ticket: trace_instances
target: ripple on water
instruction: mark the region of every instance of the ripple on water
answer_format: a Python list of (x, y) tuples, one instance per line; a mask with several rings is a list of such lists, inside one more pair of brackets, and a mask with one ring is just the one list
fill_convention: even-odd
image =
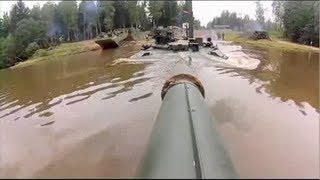
[[(128, 46), (115, 49), (98, 52), (90, 52), (79, 55), (69, 56), (57, 61), (47, 61), (34, 65), (27, 66), (14, 71), (4, 70), (0, 72), (2, 78), (0, 82), (1, 87), (8, 87), (0, 89), (0, 117), (5, 118), (11, 115), (19, 113), (19, 117), (29, 118), (36, 114), (40, 114), (58, 105), (67, 100), (66, 105), (72, 105), (88, 99), (95, 93), (120, 86), (122, 82), (126, 82), (134, 77), (138, 78), (144, 75), (143, 70), (147, 64), (132, 62), (125, 62), (111, 66), (106, 67), (105, 64), (110, 64), (117, 59), (121, 58), (125, 58), (132, 55), (140, 49), (140, 47), (134, 46)], [(59, 98), (57, 103), (55, 98)], [(25, 114), (21, 116), (20, 112)], [(28, 109), (29, 106), (34, 108)], [(132, 82), (133, 85), (137, 82)]]
[(49, 111), (39, 114), (39, 117), (48, 117), (53, 115), (55, 113)]
[[(2, 109), (0, 112), (6, 110), (10, 110), (9, 112), (5, 113), (4, 115), (0, 116), (0, 118), (3, 118), (12, 114), (14, 114), (18, 112), (23, 109), (24, 109), (33, 104), (32, 101), (29, 101), (29, 102), (23, 105), (15, 105), (15, 106), (11, 104), (11, 105), (7, 107)], [(13, 109), (11, 110), (9, 109)], [(17, 120), (16, 118), (15, 120)]]
[(29, 113), (25, 115), (24, 114), (24, 118), (29, 118), (35, 114), (38, 113), (48, 110), (53, 107), (61, 103), (63, 100), (61, 99), (56, 102), (50, 103), (51, 99), (48, 99), (44, 102), (43, 102), (35, 107), (35, 110), (34, 110)]
[(133, 102), (138, 101), (149, 97), (154, 93), (151, 92), (146, 94), (130, 99), (129, 102)]
[(69, 105), (77, 103), (87, 99), (90, 98), (91, 95), (88, 95), (84, 97), (70, 102), (67, 102), (66, 105)]
[[(7, 130), (8, 136), (4, 151), (11, 156), (6, 156), (12, 167), (7, 165), (5, 171), (21, 177), (22, 166), (27, 167), (23, 171), (31, 176), (39, 172), (39, 176), (62, 176), (66, 175), (109, 176), (133, 175), (136, 165), (140, 160), (138, 154), (143, 152), (148, 130), (152, 128), (152, 121), (161, 103), (160, 98), (154, 98), (153, 93), (160, 91), (177, 58), (177, 54), (169, 53), (167, 57), (164, 51), (155, 51), (154, 58), (144, 58), (142, 62), (133, 65), (128, 62), (119, 63), (113, 66), (106, 66), (119, 57), (111, 51), (101, 51), (100, 54), (77, 56), (65, 61), (49, 61), (34, 67), (30, 66), (28, 70), (12, 71), (8, 74), (0, 73), (4, 80), (0, 81), (1, 87), (17, 82), (2, 101), (20, 100), (15, 106), (1, 111), (1, 115), (25, 105), (30, 101), (30, 105), (12, 113), (18, 121), (26, 114), (33, 113), (28, 120), (10, 124)], [(311, 107), (317, 107), (317, 102), (310, 100), (318, 96), (316, 85), (318, 67), (312, 56), (310, 60), (302, 62), (287, 54), (278, 55), (274, 52), (264, 52), (258, 50), (254, 52), (261, 61), (257, 69), (251, 70), (232, 67), (203, 58), (194, 60), (193, 69), (198, 73), (206, 89), (206, 100), (226, 143), (230, 146), (230, 154), (242, 176), (249, 177), (272, 175), (279, 177), (294, 176), (292, 172), (313, 175), (318, 168), (318, 151), (315, 141), (318, 137), (318, 119)], [(154, 63), (146, 68), (144, 62), (152, 59)], [(90, 154), (90, 162), (84, 154)], [(26, 126), (20, 126), (20, 122), (25, 122)], [(73, 171), (73, 169), (83, 169), (83, 171)], [(6, 107), (6, 101), (0, 108)], [(198, 57), (194, 52), (192, 57)], [(43, 159), (49, 160), (43, 164)], [(3, 118), (10, 119), (11, 115)], [(35, 113), (40, 117), (35, 117)]]
[(256, 92), (261, 94), (262, 89), (269, 94), (271, 98), (279, 97), (283, 103), (290, 99), (294, 101), (298, 107), (302, 107), (300, 103), (303, 102), (308, 102), (313, 108), (318, 109), (319, 107), (319, 53), (287, 52), (283, 52), (280, 50), (265, 48), (258, 48), (258, 50), (251, 50), (255, 47), (250, 47), (250, 51), (246, 48), (242, 49), (250, 56), (259, 57), (261, 62), (256, 69), (250, 70), (220, 65), (216, 65), (219, 75), (227, 75), (231, 77), (235, 77), (240, 76), (240, 77), (248, 80), (250, 84), (257, 82), (261, 84), (256, 90)]

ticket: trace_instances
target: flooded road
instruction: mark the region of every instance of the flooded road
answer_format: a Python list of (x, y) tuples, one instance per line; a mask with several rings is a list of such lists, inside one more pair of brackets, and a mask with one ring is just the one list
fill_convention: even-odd
[[(181, 54), (158, 50), (152, 52), (151, 56), (141, 57), (137, 53), (141, 47), (129, 44), (114, 50), (90, 52), (60, 59), (39, 62), (29, 66), (0, 71), (0, 108), (1, 136), (0, 177), (130, 177), (135, 176), (146, 147), (158, 110), (161, 104), (160, 91), (165, 80), (170, 77), (170, 73)], [(246, 178), (263, 177), (319, 177), (319, 53), (293, 53), (250, 47), (242, 47), (243, 52), (249, 56), (260, 60), (258, 67), (252, 70), (234, 67), (223, 62), (210, 59), (203, 55), (190, 52), (185, 54), (192, 57), (192, 68), (205, 87), (206, 99), (215, 121), (219, 124), (219, 130), (240, 177)], [(133, 55), (133, 60), (125, 59)]]

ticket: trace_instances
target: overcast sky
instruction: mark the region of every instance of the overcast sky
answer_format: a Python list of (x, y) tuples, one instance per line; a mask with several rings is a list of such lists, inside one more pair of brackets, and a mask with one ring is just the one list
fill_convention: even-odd
[[(231, 12), (236, 12), (238, 15), (243, 17), (244, 15), (248, 14), (251, 18), (255, 19), (255, 1), (200, 1), (194, 0), (193, 3), (193, 9), (195, 18), (200, 20), (202, 25), (206, 26), (205, 25), (215, 17), (220, 15), (223, 10), (228, 10)], [(270, 19), (273, 20), (272, 8), (271, 5), (272, 1), (261, 1), (265, 9), (265, 14), (266, 20)], [(0, 15), (2, 15), (4, 11), (5, 12), (10, 10), (12, 5), (17, 1), (0, 1)], [(36, 4), (40, 4), (40, 6), (41, 6), (48, 1), (24, 1), (28, 7), (32, 8), (31, 7)]]

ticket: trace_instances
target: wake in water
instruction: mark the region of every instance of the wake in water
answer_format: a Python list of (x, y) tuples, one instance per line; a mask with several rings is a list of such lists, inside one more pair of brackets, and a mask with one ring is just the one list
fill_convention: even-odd
[(210, 55), (207, 53), (211, 50), (209, 48), (207, 49), (200, 50), (200, 52), (206, 56), (208, 58), (212, 60), (222, 62), (224, 65), (233, 67), (237, 68), (250, 69), (248, 70), (256, 69), (260, 63), (259, 59), (252, 58), (246, 54), (242, 51), (242, 47), (237, 45), (233, 45), (231, 41), (226, 41), (218, 40), (218, 36), (217, 36), (216, 32), (212, 31), (195, 30), (195, 33), (194, 31), (196, 37), (201, 37), (206, 40), (209, 36), (213, 40), (213, 44), (217, 44), (219, 48), (220, 51), (224, 54), (229, 57), (227, 60), (216, 56)]
[(256, 69), (260, 63), (260, 60), (255, 58), (252, 58), (248, 55), (242, 51), (242, 47), (238, 45), (233, 45), (229, 42), (220, 42), (216, 45), (218, 45), (220, 51), (228, 57), (228, 59), (224, 59), (214, 56), (210, 55), (207, 53), (206, 52), (205, 56), (212, 60), (222, 62), (233, 67), (246, 69), (253, 70), (251, 69)]

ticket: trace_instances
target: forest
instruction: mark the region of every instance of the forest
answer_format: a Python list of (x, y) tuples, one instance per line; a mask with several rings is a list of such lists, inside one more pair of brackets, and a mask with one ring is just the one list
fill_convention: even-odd
[[(102, 32), (106, 32), (113, 29), (133, 27), (145, 30), (158, 25), (166, 26), (173, 25), (180, 26), (185, 22), (188, 17), (188, 13), (184, 13), (190, 7), (183, 1), (131, 1), (103, 1), (99, 0), (95, 1), (82, 1), (78, 4), (76, 0), (63, 0), (58, 3), (48, 2), (41, 7), (35, 4), (30, 10), (22, 0), (18, 0), (12, 7), (10, 12), (4, 14), (0, 19), (0, 69), (11, 66), (18, 62), (27, 60), (30, 57), (39, 49), (52, 47), (62, 42), (72, 42), (90, 39), (94, 38)], [(201, 21), (196, 21), (199, 25)]]
[(256, 13), (255, 11), (256, 20), (251, 19), (247, 14), (243, 18), (237, 16), (236, 12), (230, 12), (226, 10), (222, 12), (220, 16), (215, 18), (206, 25), (208, 29), (214, 28), (215, 25), (229, 25), (231, 29), (238, 31), (248, 31), (259, 30), (276, 31), (281, 33), (283, 37), (287, 38), (293, 42), (319, 47), (319, 1), (272, 1), (272, 10), (275, 17), (275, 21), (265, 20), (265, 10), (261, 2), (257, 1), (256, 4)]
[[(126, 28), (130, 27), (139, 28), (143, 30), (148, 30), (153, 27), (161, 25), (166, 27), (171, 25), (180, 26), (190, 18), (190, 8), (185, 1), (150, 1), (142, 0), (105, 1), (101, 0), (93, 1), (86, 1), (82, 0), (79, 4), (76, 0), (63, 0), (58, 3), (50, 2), (45, 3), (42, 7), (35, 5), (30, 10), (22, 0), (18, 0), (7, 13), (0, 17), (0, 68), (4, 68), (12, 66), (18, 62), (25, 61), (40, 49), (52, 48), (62, 42), (74, 42), (96, 38), (100, 33), (119, 28)], [(269, 31), (276, 31), (281, 32), (283, 36), (294, 42), (315, 46), (319, 46), (319, 1), (273, 1), (272, 6), (275, 17), (275, 22), (265, 21), (264, 8), (258, 0), (256, 3), (256, 20), (250, 19), (248, 15), (240, 18), (235, 12), (223, 11), (219, 17), (214, 17), (212, 21), (207, 24), (207, 29), (212, 29), (216, 25), (228, 25), (234, 30), (241, 31), (265, 29)], [(194, 29), (201, 29), (200, 21), (194, 18)]]

